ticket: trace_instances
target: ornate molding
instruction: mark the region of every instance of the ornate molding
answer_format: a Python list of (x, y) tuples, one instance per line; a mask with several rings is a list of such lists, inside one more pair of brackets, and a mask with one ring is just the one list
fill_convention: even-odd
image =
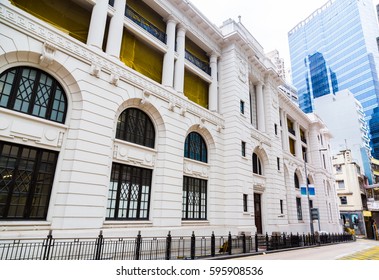
[(98, 78), (99, 78), (101, 70), (101, 67), (98, 65), (94, 63), (92, 63), (91, 66), (90, 70), (90, 74)]
[(142, 147), (136, 147), (131, 144), (116, 142), (114, 145), (113, 154), (113, 158), (120, 161), (138, 166), (150, 167), (154, 167), (155, 163), (156, 156), (156, 152), (145, 149)]
[(63, 141), (66, 129), (63, 125), (46, 124), (45, 122), (38, 120), (33, 119), (33, 117), (27, 116), (19, 116), (22, 114), (15, 112), (3, 112), (0, 107), (0, 111), (2, 116), (0, 119), (0, 137), (11, 139), (17, 139), (25, 143), (30, 142), (41, 145), (58, 148), (62, 146)]
[(2, 23), (10, 26), (31, 37), (43, 42), (47, 42), (61, 52), (77, 58), (92, 66), (89, 72), (96, 76), (101, 71), (109, 74), (138, 87), (143, 88), (160, 98), (169, 102), (173, 102), (176, 106), (181, 108), (185, 107), (187, 111), (199, 116), (206, 118), (208, 122), (218, 125), (224, 125), (224, 120), (218, 115), (205, 109), (198, 105), (188, 102), (185, 97), (167, 90), (162, 86), (152, 82), (146, 77), (140, 74), (130, 71), (126, 66), (124, 67), (105, 56), (100, 55), (89, 48), (84, 44), (76, 40), (68, 35), (56, 30), (51, 26), (42, 24), (32, 18), (27, 17), (15, 10), (10, 6), (0, 3), (0, 18)]
[(206, 126), (205, 125), (206, 119), (203, 117), (200, 118), (199, 128), (202, 129)]
[(197, 162), (193, 162), (189, 160), (185, 159), (183, 167), (183, 171), (184, 173), (193, 177), (204, 178), (208, 178), (209, 176), (209, 172), (210, 168), (206, 164), (202, 164)]
[(109, 80), (109, 83), (115, 85), (113, 86), (117, 86), (120, 78), (117, 74), (111, 73)]
[(54, 62), (54, 59), (56, 51), (56, 46), (48, 42), (46, 42), (43, 44), (42, 53), (40, 57), (40, 64), (45, 67), (49, 66), (50, 65)]
[(264, 193), (266, 188), (263, 184), (254, 184), (253, 188), (254, 190), (254, 192), (260, 193)]
[(251, 132), (251, 137), (256, 140), (259, 144), (260, 147), (263, 147), (263, 144), (269, 147), (271, 147), (271, 143), (269, 137), (264, 135), (260, 132), (258, 130), (252, 129)]
[(143, 90), (142, 98), (140, 103), (142, 104), (140, 105), (149, 105), (151, 102), (150, 97), (151, 93), (145, 90)]

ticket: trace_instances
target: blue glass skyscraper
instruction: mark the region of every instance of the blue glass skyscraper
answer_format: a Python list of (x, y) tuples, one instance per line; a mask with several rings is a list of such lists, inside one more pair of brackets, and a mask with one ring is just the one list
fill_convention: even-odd
[(313, 14), (293, 28), (288, 34), (292, 75), (292, 82), (298, 91), (300, 106), (305, 113), (313, 112), (313, 99), (331, 93), (346, 89), (350, 90), (363, 106), (366, 119), (370, 126), (372, 154), (375, 158), (379, 158), (379, 131), (377, 127), (378, 123), (379, 91), (378, 73), (379, 65), (379, 54), (377, 42), (379, 35), (379, 27), (377, 21), (375, 9), (371, 0), (330, 0), (324, 6), (317, 10)]

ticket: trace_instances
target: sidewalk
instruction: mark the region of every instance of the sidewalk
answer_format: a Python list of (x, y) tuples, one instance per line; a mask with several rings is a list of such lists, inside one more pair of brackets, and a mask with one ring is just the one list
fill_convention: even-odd
[(341, 260), (379, 260), (379, 245), (369, 249), (358, 252), (351, 255), (346, 256), (338, 259)]

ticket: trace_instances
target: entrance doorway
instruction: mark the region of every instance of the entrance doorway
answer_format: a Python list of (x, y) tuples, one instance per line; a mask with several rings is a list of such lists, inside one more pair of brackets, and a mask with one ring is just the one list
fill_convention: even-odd
[(261, 194), (254, 193), (254, 208), (255, 220), (255, 224), (257, 231), (258, 234), (262, 234), (263, 233), (262, 226), (262, 221), (261, 204)]

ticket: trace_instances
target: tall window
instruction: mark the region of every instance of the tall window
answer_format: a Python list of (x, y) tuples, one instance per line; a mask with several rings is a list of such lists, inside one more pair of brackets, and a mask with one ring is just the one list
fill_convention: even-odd
[(296, 189), (300, 189), (300, 186), (299, 179), (296, 173), (294, 173), (294, 184)]
[(248, 211), (248, 194), (243, 194), (243, 211), (246, 212)]
[(283, 200), (280, 200), (280, 213), (283, 214), (284, 213)]
[(206, 144), (204, 140), (200, 134), (196, 132), (190, 132), (186, 138), (184, 148), (184, 156), (191, 159), (207, 163), (207, 149)]
[(51, 151), (3, 142), (0, 141), (0, 219), (45, 219), (47, 214), (49, 202), (55, 171), (58, 153)]
[(129, 108), (122, 112), (119, 118), (117, 123), (117, 127), (116, 138), (137, 144), (152, 148), (154, 148), (155, 142), (155, 131), (154, 126), (151, 120), (147, 114), (140, 110), (136, 108)]
[(205, 180), (189, 177), (184, 176), (183, 183), (182, 213), (182, 220), (206, 220), (207, 216), (207, 181)]
[(66, 115), (67, 103), (65, 94), (59, 83), (50, 75), (38, 69), (30, 67), (23, 67), (21, 66), (8, 69), (0, 75), (0, 106), (12, 110), (60, 123), (64, 123)]
[(263, 175), (263, 172), (261, 162), (257, 154), (255, 153), (254, 152), (252, 157), (253, 165), (253, 172), (254, 174)]
[(289, 145), (290, 153), (294, 156), (296, 156), (296, 141), (290, 137), (289, 138)]
[(245, 102), (241, 100), (240, 101), (240, 112), (241, 114), (245, 114)]
[(242, 141), (241, 142), (241, 154), (244, 158), (246, 155), (246, 142)]
[(106, 217), (109, 219), (149, 219), (149, 209), (151, 188), (152, 170), (127, 165), (123, 165), (113, 162), (110, 182)]
[(296, 202), (297, 216), (299, 221), (303, 220), (302, 213), (301, 198), (297, 197), (296, 198)]

